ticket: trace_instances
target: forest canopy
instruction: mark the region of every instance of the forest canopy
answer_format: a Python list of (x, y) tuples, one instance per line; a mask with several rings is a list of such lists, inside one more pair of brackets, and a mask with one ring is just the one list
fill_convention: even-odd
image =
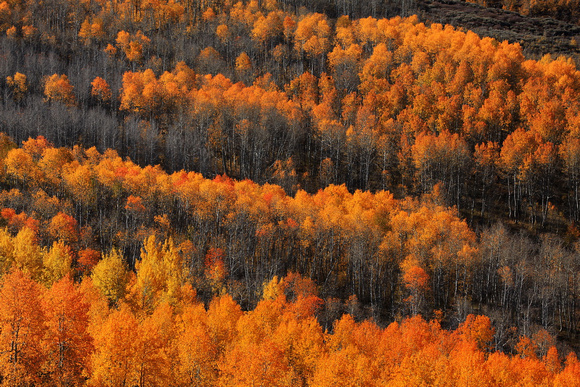
[(347, 312), (360, 319), (371, 317), (378, 321), (389, 321), (405, 315), (437, 318), (448, 326), (457, 326), (469, 313), (484, 312), (493, 318), (496, 331), (494, 348), (511, 352), (519, 335), (530, 335), (541, 330), (574, 333), (577, 328), (577, 273), (580, 263), (578, 248), (548, 234), (537, 241), (522, 233), (516, 234), (498, 224), (476, 234), (454, 209), (444, 206), (438, 190), (419, 199), (396, 199), (391, 192), (348, 191), (346, 187), (331, 185), (311, 195), (301, 189), (290, 197), (280, 186), (233, 180), (223, 175), (209, 180), (198, 173), (181, 171), (168, 174), (158, 167), (141, 167), (109, 150), (102, 155), (94, 148), (55, 148), (43, 137), (28, 140), (19, 148), (4, 136), (2, 185), (9, 187), (0, 194), (3, 252), (0, 266), (6, 275), (16, 268), (47, 287), (67, 276), (78, 281), (89, 277), (112, 306), (129, 302), (146, 314), (163, 304), (178, 302), (183, 286), (190, 286), (204, 303), (227, 292), (246, 310), (254, 308), (262, 295), (263, 283), (290, 273), (299, 273), (313, 283), (322, 304), (315, 304), (320, 323), (328, 330), (340, 315)]
[(578, 380), (580, 368), (574, 352), (578, 344), (580, 237), (580, 74), (571, 58), (546, 55), (539, 60), (527, 59), (521, 46), (410, 16), (416, 2), (314, 2), (309, 10), (299, 1), (152, 1), (37, 2), (0, 1), (0, 317), (0, 376), (4, 384), (111, 385), (282, 385), (489, 384), (569, 385)]
[[(417, 17), (385, 19), (340, 17), (334, 20), (321, 13), (293, 12), (287, 3), (222, 3), (198, 11), (200, 4), (160, 3), (156, 5), (106, 2), (76, 7), (57, 7), (67, 22), (47, 24), (30, 4), (6, 5), (0, 86), (2, 90), (2, 129), (18, 143), (42, 134), (57, 146), (96, 146), (100, 153), (112, 148), (143, 166), (158, 164), (167, 171), (192, 170), (209, 177), (225, 174), (233, 178), (280, 184), (291, 195), (301, 188), (311, 193), (330, 184), (345, 184), (349, 190), (388, 190), (400, 198), (429, 193), (438, 182), (446, 205), (455, 205), (470, 222), (510, 220), (560, 233), (580, 218), (576, 169), (579, 74), (572, 60), (548, 55), (538, 61), (526, 59), (519, 45), (500, 42), (447, 26), (420, 23)], [(57, 12), (49, 4), (44, 13)], [(35, 26), (22, 25), (24, 19)]]

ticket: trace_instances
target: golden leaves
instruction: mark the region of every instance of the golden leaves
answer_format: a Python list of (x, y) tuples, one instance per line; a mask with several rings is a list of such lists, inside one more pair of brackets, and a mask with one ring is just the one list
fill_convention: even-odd
[(76, 101), (75, 97), (73, 93), (73, 87), (70, 83), (67, 76), (63, 74), (62, 75), (54, 74), (50, 76), (44, 78), (44, 92), (46, 101), (56, 101), (61, 102), (67, 105), (71, 106), (75, 105)]
[(26, 93), (28, 89), (27, 76), (21, 73), (17, 72), (12, 76), (7, 76), (6, 81), (7, 85), (12, 89), (13, 98), (17, 103), (23, 100)]
[(92, 88), (91, 89), (91, 95), (97, 98), (101, 102), (107, 102), (111, 100), (112, 94), (109, 84), (101, 77), (96, 77), (91, 84)]

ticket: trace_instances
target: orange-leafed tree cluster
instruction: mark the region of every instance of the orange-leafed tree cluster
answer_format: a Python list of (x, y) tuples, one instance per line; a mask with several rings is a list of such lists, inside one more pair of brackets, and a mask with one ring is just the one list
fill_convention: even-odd
[[(580, 75), (571, 59), (546, 56), (539, 60), (526, 59), (521, 47), (437, 24), (425, 25), (416, 18), (331, 18), (321, 13), (294, 14), (284, 3), (256, 1), (194, 4), (176, 3), (104, 2), (80, 7), (41, 7), (47, 14), (29, 14), (33, 4), (6, 4), (6, 14), (38, 24), (38, 34), (28, 38), (15, 33), (10, 44), (32, 45), (31, 39), (58, 46), (59, 38), (79, 43), (77, 60), (96, 64), (82, 74), (68, 70), (66, 58), (47, 57), (51, 72), (32, 66), (11, 66), (2, 77), (6, 97), (1, 105), (7, 113), (2, 127), (19, 142), (42, 134), (59, 146), (81, 144), (88, 148), (94, 145), (102, 152), (111, 147), (142, 165), (159, 164), (170, 171), (195, 170), (207, 177), (225, 174), (233, 178), (278, 183), (291, 195), (301, 188), (313, 192), (330, 184), (345, 184), (350, 191), (388, 189), (399, 197), (427, 194), (437, 185), (445, 204), (457, 206), (464, 216), (479, 222), (498, 217), (553, 230), (579, 222), (577, 149)], [(60, 12), (76, 31), (51, 18)], [(172, 36), (184, 36), (179, 45), (166, 44)], [(31, 117), (42, 117), (43, 126), (30, 121)]]
[(293, 273), (280, 279), (276, 277), (264, 284), (261, 298), (253, 310), (243, 311), (229, 294), (217, 295), (206, 305), (200, 302), (191, 286), (182, 283), (172, 290), (164, 289), (154, 295), (155, 303), (144, 309), (134, 293), (144, 291), (139, 280), (152, 274), (142, 265), (131, 277), (126, 296), (113, 302), (101, 288), (95, 273), (78, 284), (68, 275), (48, 286), (38, 283), (27, 272), (15, 267), (3, 276), (0, 288), (0, 374), (5, 385), (71, 385), (78, 386), (159, 385), (176, 386), (195, 385), (218, 386), (245, 385), (298, 386), (443, 384), (448, 385), (543, 385), (566, 386), (577, 384), (580, 379), (580, 363), (572, 351), (564, 359), (544, 336), (520, 337), (514, 355), (492, 351), (495, 330), (488, 317), (470, 315), (453, 331), (444, 330), (437, 321), (427, 321), (418, 316), (395, 322), (383, 328), (370, 321), (358, 322), (348, 313), (336, 320), (331, 330), (323, 330), (316, 317), (323, 304), (312, 281)]
[[(543, 328), (554, 334), (558, 331), (574, 332), (578, 327), (576, 271), (580, 268), (579, 248), (548, 237), (536, 242), (522, 234), (516, 235), (500, 225), (474, 233), (455, 211), (441, 205), (441, 193), (436, 189), (421, 200), (395, 198), (389, 191), (350, 193), (345, 186), (330, 186), (311, 195), (302, 190), (289, 197), (280, 186), (233, 180), (222, 175), (208, 180), (197, 173), (184, 171), (168, 173), (156, 166), (143, 168), (109, 150), (103, 154), (94, 149), (57, 148), (41, 137), (25, 141), (20, 149), (5, 138), (2, 185), (12, 188), (0, 194), (3, 249), (0, 275), (15, 266), (47, 286), (68, 275), (78, 279), (88, 275), (112, 303), (127, 297), (145, 311), (154, 309), (160, 293), (174, 298), (184, 283), (195, 288), (200, 299), (207, 302), (215, 295), (229, 293), (245, 308), (255, 307), (262, 284), (276, 275), (283, 276), (291, 270), (318, 282), (321, 296), (328, 306), (321, 323), (328, 328), (342, 311), (384, 322), (401, 315), (436, 316), (448, 325), (472, 312), (486, 310), (498, 324), (498, 348), (512, 350), (514, 331), (529, 335)], [(134, 270), (148, 274), (137, 278), (129, 298), (127, 293)]]
[[(572, 353), (563, 360), (579, 330), (580, 208), (580, 73), (569, 57), (527, 59), (521, 46), (434, 23), (422, 23), (417, 16), (381, 18), (390, 12), (409, 15), (416, 1), (361, 2), (325, 0), (306, 5), (304, 0), (278, 1), (101, 0), (94, 2), (0, 0), (0, 129), (7, 133), (0, 135), (0, 273), (5, 321), (1, 315), (0, 382), (9, 385), (337, 385), (486, 384), (577, 385), (578, 362)], [(540, 1), (522, 8), (563, 8), (569, 4)]]

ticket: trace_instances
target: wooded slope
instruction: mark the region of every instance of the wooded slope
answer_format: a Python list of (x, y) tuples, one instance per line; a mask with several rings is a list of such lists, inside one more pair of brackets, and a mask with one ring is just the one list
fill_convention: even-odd
[[(470, 315), (453, 333), (442, 329), (437, 321), (428, 322), (419, 317), (409, 318), (382, 329), (370, 321), (357, 323), (347, 314), (335, 323), (333, 333), (324, 332), (313, 315), (321, 301), (313, 292), (313, 282), (296, 275), (274, 279), (264, 286), (262, 299), (252, 311), (244, 312), (229, 295), (215, 296), (207, 309), (197, 299), (191, 287), (183, 286), (152, 310), (142, 309), (140, 293), (128, 303), (120, 303), (117, 308), (107, 306), (97, 274), (77, 285), (67, 276), (46, 288), (32, 280), (28, 274), (17, 269), (4, 277), (0, 291), (0, 349), (0, 372), (4, 385), (81, 386), (116, 386), (128, 384), (142, 386), (230, 386), (234, 385), (305, 386), (365, 385), (369, 386), (434, 384), (459, 385), (474, 384), (480, 386), (512, 385), (535, 386), (540, 385), (567, 386), (576, 384), (580, 378), (580, 365), (574, 353), (569, 353), (564, 363), (544, 332), (531, 339), (522, 337), (517, 344), (518, 354), (513, 356), (491, 351), (489, 345), (494, 332), (487, 317)], [(147, 275), (144, 262), (131, 286), (139, 292), (147, 288), (142, 281)], [(144, 251), (143, 262), (150, 261), (152, 250)]]
[[(566, 354), (578, 334), (578, 222), (580, 218), (580, 74), (571, 58), (546, 56), (537, 61), (525, 58), (522, 47), (438, 24), (424, 25), (417, 16), (391, 18), (355, 17), (386, 12), (378, 2), (333, 4), (333, 13), (312, 13), (298, 2), (63, 1), (0, 2), (0, 129), (6, 133), (1, 139), (0, 197), (4, 253), (0, 258), (0, 274), (20, 276), (18, 269), (46, 288), (67, 282), (72, 287), (89, 277), (108, 300), (110, 313), (133, 313), (136, 325), (143, 324), (161, 307), (174, 320), (182, 289), (196, 289), (197, 300), (208, 306), (226, 291), (244, 311), (258, 308), (264, 284), (293, 272), (315, 282), (321, 300), (316, 329), (329, 330), (345, 311), (359, 319), (372, 317), (380, 324), (420, 314), (454, 330), (472, 313), (487, 313), (495, 327), (494, 349), (517, 353), (521, 335), (563, 339), (560, 349)], [(391, 3), (398, 13), (409, 14), (414, 4), (404, 1)], [(327, 10), (322, 2), (313, 5), (315, 10)]]
[[(3, 242), (2, 273), (8, 273), (13, 265), (29, 273), (33, 279), (49, 285), (68, 274), (79, 280), (102, 269), (103, 277), (117, 275), (99, 266), (112, 255), (130, 271), (148, 265), (144, 275), (149, 276), (138, 298), (148, 311), (158, 305), (160, 294), (190, 283), (204, 302), (226, 290), (247, 310), (256, 306), (264, 282), (293, 271), (315, 281), (325, 305), (319, 320), (326, 329), (347, 309), (359, 318), (373, 317), (382, 323), (404, 315), (439, 316), (446, 326), (455, 327), (470, 313), (483, 312), (491, 316), (497, 330), (495, 347), (511, 352), (514, 335), (529, 335), (542, 328), (571, 340), (577, 329), (578, 284), (576, 280), (580, 259), (576, 244), (567, 246), (554, 237), (547, 236), (536, 243), (522, 234), (513, 234), (500, 225), (475, 234), (453, 209), (442, 206), (436, 192), (421, 199), (396, 199), (389, 191), (349, 193), (345, 186), (330, 186), (312, 195), (301, 190), (289, 197), (280, 186), (241, 181), (219, 176), (211, 180), (193, 172), (166, 173), (158, 167), (141, 167), (119, 157), (115, 152), (52, 147), (43, 137), (26, 141), (20, 149), (4, 138), (1, 184), (6, 188), (0, 195)], [(113, 303), (124, 298), (129, 290), (126, 282), (103, 278), (109, 287), (105, 292)]]
[[(76, 12), (64, 6), (67, 23), (42, 24), (25, 3), (6, 14), (2, 75), (2, 128), (18, 142), (42, 134), (58, 146), (80, 143), (87, 148), (94, 145), (102, 152), (112, 147), (143, 166), (160, 163), (167, 171), (194, 170), (209, 178), (224, 173), (233, 178), (280, 184), (289, 194), (301, 187), (311, 193), (330, 184), (345, 184), (350, 191), (387, 189), (399, 197), (428, 194), (438, 182), (446, 205), (456, 205), (468, 221), (507, 219), (560, 232), (579, 219), (580, 205), (577, 197), (578, 107), (579, 74), (571, 59), (545, 57), (540, 61), (526, 60), (519, 46), (434, 24), (428, 28), (414, 17), (406, 19), (331, 19), (322, 14), (291, 12), (277, 3), (218, 4), (213, 8), (196, 9), (192, 4), (122, 5), (105, 3), (79, 6)], [(113, 19), (110, 13), (115, 7), (120, 14)], [(22, 25), (23, 19), (39, 26)]]

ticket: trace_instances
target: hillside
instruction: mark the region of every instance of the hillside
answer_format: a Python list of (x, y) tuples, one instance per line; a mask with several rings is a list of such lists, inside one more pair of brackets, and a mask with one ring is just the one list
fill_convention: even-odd
[(522, 235), (512, 235), (501, 225), (476, 236), (453, 211), (433, 202), (435, 198), (395, 200), (389, 192), (348, 192), (344, 187), (330, 186), (312, 196), (301, 190), (292, 198), (279, 187), (220, 177), (210, 180), (192, 172), (165, 173), (157, 167), (141, 168), (110, 150), (53, 148), (44, 138), (30, 139), (18, 149), (4, 137), (2, 142), (3, 184), (0, 234), (2, 283), (0, 287), (0, 324), (2, 328), (0, 366), (4, 380), (27, 380), (33, 384), (119, 385), (123, 380), (148, 385), (222, 385), (262, 383), (284, 386), (328, 386), (356, 381), (370, 386), (417, 381), (428, 383), (513, 383), (569, 385), (580, 379), (580, 364), (569, 344), (578, 328), (576, 274), (580, 267), (580, 252), (568, 249), (552, 237), (537, 244)]
[(512, 43), (519, 43), (528, 57), (538, 59), (546, 54), (571, 56), (578, 63), (580, 51), (580, 46), (576, 43), (580, 41), (580, 26), (563, 21), (548, 17), (525, 16), (513, 11), (507, 11), (500, 8), (488, 8), (469, 2), (449, 0), (439, 1), (424, 0), (417, 3), (417, 12), (421, 20), (443, 24), (449, 24), (459, 28), (473, 31), (482, 36), (488, 36), (501, 41), (506, 40)]
[[(578, 360), (580, 287), (580, 73), (575, 63), (580, 27), (545, 17), (522, 2), (512, 12), (452, 1), (333, 2), (269, 1), (115, 1), (0, 1), (0, 297), (0, 377), (10, 386), (23, 376), (29, 385), (97, 385), (252, 385), (336, 385), (352, 379), (360, 383), (445, 383), (463, 385), (472, 377), (494, 384), (524, 380), (529, 384), (568, 385), (580, 379)], [(11, 328), (26, 315), (30, 352), (20, 353), (18, 331)], [(71, 321), (69, 336), (59, 336), (58, 321)], [(338, 364), (353, 365), (348, 375)]]

